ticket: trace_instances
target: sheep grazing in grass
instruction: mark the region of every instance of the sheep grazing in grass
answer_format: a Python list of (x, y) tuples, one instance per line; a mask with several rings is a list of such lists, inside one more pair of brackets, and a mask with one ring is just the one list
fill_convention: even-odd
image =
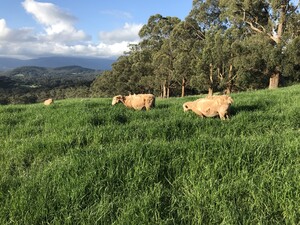
[(219, 116), (221, 120), (229, 119), (228, 110), (232, 103), (233, 103), (233, 99), (229, 96), (225, 95), (222, 95), (218, 96), (208, 96), (205, 98), (201, 98), (191, 102), (187, 102), (183, 104), (183, 108), (185, 112), (190, 110), (192, 111), (201, 117), (212, 117)]
[(44, 101), (44, 105), (46, 106), (50, 105), (54, 103), (54, 100), (51, 98), (48, 99)]
[(219, 104), (231, 104), (233, 103), (233, 99), (230, 96), (226, 95), (210, 95), (206, 96), (206, 99), (216, 100)]
[(122, 103), (128, 108), (132, 108), (136, 110), (140, 110), (144, 109), (149, 110), (155, 106), (155, 96), (152, 94), (136, 94), (132, 95), (126, 96), (119, 95), (115, 96), (112, 101), (112, 105), (114, 105), (121, 102)]

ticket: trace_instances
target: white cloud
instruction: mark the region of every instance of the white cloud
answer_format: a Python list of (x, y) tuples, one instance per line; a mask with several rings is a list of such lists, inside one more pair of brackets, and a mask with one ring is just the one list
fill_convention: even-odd
[(13, 30), (7, 27), (5, 19), (0, 19), (0, 42), (18, 42), (16, 43), (22, 42), (34, 41), (38, 40), (34, 37), (32, 28), (25, 28), (17, 29)]
[(114, 30), (110, 32), (99, 32), (99, 43), (91, 43), (91, 37), (81, 30), (75, 28), (75, 24), (77, 20), (74, 16), (64, 11), (51, 3), (43, 3), (32, 0), (24, 0), (22, 4), (25, 10), (34, 17), (37, 22), (42, 26), (44, 32), (37, 33), (34, 28), (30, 28), (26, 27), (17, 29), (13, 29), (9, 28), (5, 20), (0, 18), (0, 51), (2, 56), (19, 56), (19, 58), (25, 58), (54, 55), (90, 56), (99, 57), (118, 57), (128, 50), (128, 45), (132, 43), (137, 43), (139, 39), (138, 33), (142, 26), (142, 24), (130, 24), (126, 23), (122, 28)]
[(120, 29), (115, 30), (110, 32), (100, 32), (99, 34), (100, 40), (104, 42), (104, 43), (111, 44), (119, 43), (123, 41), (132, 42), (137, 42), (139, 39), (138, 33), (141, 28), (142, 28), (142, 24), (131, 24), (125, 23), (124, 27)]
[(76, 41), (87, 40), (90, 38), (81, 30), (77, 30), (74, 26), (77, 19), (73, 16), (65, 12), (51, 3), (45, 3), (37, 2), (33, 0), (25, 0), (22, 4), (25, 9), (28, 13), (32, 14), (36, 21), (42, 25), (43, 25), (47, 35), (50, 40), (52, 39), (56, 41), (60, 41), (64, 42), (68, 40), (71, 41)]
[(10, 31), (7, 27), (6, 25), (6, 21), (4, 19), (0, 19), (0, 39), (2, 36), (2, 38), (6, 36), (7, 36)]

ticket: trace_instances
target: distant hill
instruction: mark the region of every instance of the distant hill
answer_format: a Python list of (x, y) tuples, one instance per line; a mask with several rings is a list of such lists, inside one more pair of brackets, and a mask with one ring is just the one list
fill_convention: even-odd
[(97, 76), (101, 75), (102, 71), (78, 66), (67, 66), (51, 68), (49, 67), (25, 66), (24, 66), (9, 70), (0, 72), (0, 104), (23, 104), (40, 102), (50, 97), (57, 99), (85, 97), (89, 97), (90, 91), (90, 86)]
[(73, 77), (77, 76), (82, 77), (86, 77), (92, 75), (94, 79), (99, 73), (99, 71), (94, 69), (86, 68), (79, 66), (68, 66), (52, 68), (48, 67), (48, 68), (44, 67), (32, 66), (21, 66), (23, 67), (18, 67), (14, 69), (3, 72), (0, 72), (0, 75), (11, 77), (59, 77), (63, 78), (61, 79), (68, 77)]
[(14, 69), (18, 67), (29, 66), (35, 66), (39, 67), (52, 68), (72, 66), (78, 66), (95, 70), (110, 70), (111, 68), (112, 63), (117, 61), (113, 59), (95, 58), (73, 57), (45, 57), (37, 58), (33, 59), (23, 60), (12, 58), (0, 57), (0, 71), (5, 71)]

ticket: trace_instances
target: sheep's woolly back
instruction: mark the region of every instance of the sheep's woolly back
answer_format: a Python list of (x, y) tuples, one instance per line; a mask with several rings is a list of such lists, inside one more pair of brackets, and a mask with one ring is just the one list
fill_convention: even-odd
[(44, 105), (48, 106), (49, 105), (54, 103), (53, 99), (51, 98), (49, 99), (48, 99), (44, 101)]
[(228, 118), (228, 109), (233, 102), (233, 100), (230, 96), (224, 95), (220, 96), (209, 96), (205, 98), (201, 98), (196, 100), (192, 102), (187, 102), (183, 104), (183, 107), (184, 111), (192, 110), (193, 112), (202, 117), (213, 117), (218, 116), (222, 119)]
[(152, 94), (136, 94), (132, 95), (126, 96), (119, 95), (115, 96), (112, 101), (112, 105), (114, 105), (120, 102), (121, 102), (128, 108), (132, 108), (136, 110), (140, 110), (144, 109), (148, 110), (155, 106), (155, 96)]
[(215, 95), (213, 96), (207, 96), (206, 99), (216, 100), (218, 103), (218, 104), (222, 105), (220, 104), (231, 104), (233, 103), (233, 99), (230, 96), (226, 95)]

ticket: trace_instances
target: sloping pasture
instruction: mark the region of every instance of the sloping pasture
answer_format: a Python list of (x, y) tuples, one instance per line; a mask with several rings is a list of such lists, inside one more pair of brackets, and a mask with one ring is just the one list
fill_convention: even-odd
[(135, 111), (126, 109), (123, 105), (111, 106), (111, 99), (74, 99), (58, 101), (53, 105), (46, 107), (41, 104), (0, 106), (0, 224), (246, 224), (300, 224), (300, 85), (270, 91), (265, 90), (232, 94), (234, 101), (231, 112), (231, 120), (225, 121), (215, 118), (201, 119), (191, 112), (183, 113), (182, 103), (198, 98), (193, 96), (183, 98), (157, 99), (156, 108), (150, 111)]

